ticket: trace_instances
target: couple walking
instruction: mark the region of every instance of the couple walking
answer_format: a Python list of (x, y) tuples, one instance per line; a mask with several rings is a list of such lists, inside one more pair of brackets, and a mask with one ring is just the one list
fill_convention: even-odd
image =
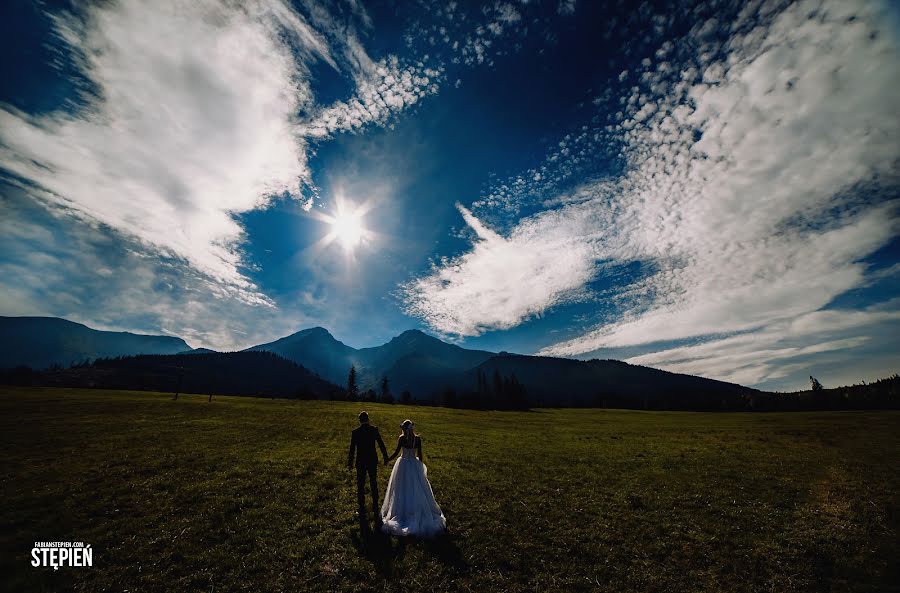
[[(401, 424), (402, 432), (398, 438), (396, 450), (389, 457), (378, 428), (370, 423), (367, 412), (363, 411), (358, 416), (360, 426), (352, 431), (347, 468), (352, 469), (355, 461), (360, 521), (366, 522), (365, 497), (365, 480), (369, 478), (376, 524), (386, 533), (399, 536), (433, 536), (446, 530), (446, 520), (434, 497), (432, 489), (427, 477), (427, 469), (422, 460), (422, 439), (415, 433), (412, 421), (406, 420)], [(392, 470), (383, 504), (378, 508), (377, 459), (376, 443), (380, 448), (385, 465), (400, 454)]]

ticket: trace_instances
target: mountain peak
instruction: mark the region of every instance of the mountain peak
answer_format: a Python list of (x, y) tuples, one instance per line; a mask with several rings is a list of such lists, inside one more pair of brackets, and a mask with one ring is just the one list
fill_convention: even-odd
[(406, 343), (439, 342), (443, 343), (442, 341), (417, 329), (409, 329), (396, 336), (390, 340), (389, 344)]
[(326, 335), (331, 335), (331, 333), (325, 328), (321, 326), (316, 326), (314, 327), (305, 329), (297, 333), (317, 334)]
[(322, 338), (329, 338), (334, 339), (333, 335), (325, 328), (320, 326), (313, 327), (300, 330), (286, 337), (287, 338), (313, 337)]
[(396, 337), (413, 336), (417, 336), (415, 337), (422, 336), (431, 337), (426, 334), (420, 330), (416, 329), (407, 329)]
[(269, 343), (257, 345), (246, 350), (269, 350), (281, 355), (285, 354), (278, 348), (308, 347), (310, 344), (320, 346), (318, 347), (335, 345), (344, 348), (349, 348), (340, 342), (326, 329), (319, 326), (303, 329)]

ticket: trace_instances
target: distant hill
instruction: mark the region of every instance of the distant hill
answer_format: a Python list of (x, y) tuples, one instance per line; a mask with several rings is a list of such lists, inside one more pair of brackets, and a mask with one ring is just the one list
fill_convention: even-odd
[(48, 317), (0, 317), (0, 368), (10, 368), (18, 366), (27, 366), (37, 369), (45, 368), (55, 365), (67, 366), (90, 359), (141, 354), (174, 354), (191, 349), (185, 341), (177, 337), (94, 330), (84, 325), (63, 319)]
[(482, 374), (489, 393), (494, 391), (495, 376), (504, 379), (515, 378), (517, 382), (525, 387), (527, 402), (532, 405), (616, 407), (659, 409), (723, 409), (744, 407), (746, 397), (761, 392), (740, 385), (694, 376), (674, 373), (613, 360), (591, 360), (585, 361), (535, 356), (501, 354), (491, 358), (468, 373), (465, 380), (471, 385), (478, 386), (478, 373)]
[(374, 368), (388, 369), (401, 359), (411, 356), (425, 357), (433, 359), (438, 359), (447, 367), (459, 369), (470, 369), (495, 355), (491, 352), (466, 349), (453, 344), (449, 344), (418, 330), (407, 330), (383, 345), (375, 347), (359, 349), (357, 355), (364, 365)]
[(431, 399), (445, 386), (455, 383), (456, 378), (495, 355), (491, 352), (467, 349), (447, 343), (417, 330), (408, 330), (381, 346), (357, 350), (356, 357), (361, 370), (362, 385), (377, 385), (382, 376), (387, 376), (393, 391), (398, 394), (405, 390), (425, 399)]
[(189, 352), (175, 355), (143, 355), (99, 360), (65, 369), (50, 369), (41, 371), (15, 370), (0, 373), (0, 382), (15, 384), (172, 392), (312, 399), (321, 399), (339, 396), (341, 390), (300, 365), (269, 352), (196, 353)]
[(321, 327), (315, 327), (303, 330), (272, 342), (251, 347), (245, 351), (266, 351), (275, 353), (287, 359), (303, 365), (327, 380), (340, 385), (346, 383), (349, 370), (352, 365), (356, 363), (355, 356), (356, 350), (335, 339), (327, 330)]

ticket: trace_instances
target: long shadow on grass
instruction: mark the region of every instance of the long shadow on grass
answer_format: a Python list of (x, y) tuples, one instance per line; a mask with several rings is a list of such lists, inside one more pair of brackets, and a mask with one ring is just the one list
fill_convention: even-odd
[(393, 538), (379, 531), (373, 531), (366, 520), (359, 522), (359, 529), (351, 530), (351, 539), (361, 556), (370, 561), (380, 574), (387, 576), (392, 575), (394, 562), (401, 558), (405, 551), (405, 542), (401, 541), (395, 547)]
[(457, 543), (459, 536), (452, 533), (446, 533), (430, 540), (426, 540), (423, 542), (426, 548), (434, 557), (448, 568), (452, 569), (459, 573), (468, 573), (468, 564), (465, 560)]
[(421, 540), (412, 537), (402, 538), (395, 538), (385, 534), (378, 530), (374, 531), (369, 527), (368, 522), (361, 522), (358, 530), (354, 529), (351, 533), (351, 539), (361, 556), (369, 560), (382, 576), (390, 576), (393, 572), (394, 563), (403, 557), (407, 547), (421, 545), (427, 550), (429, 554), (442, 564), (458, 573), (468, 573), (468, 564), (464, 559), (457, 543), (458, 536), (454, 534), (444, 534), (433, 539)]

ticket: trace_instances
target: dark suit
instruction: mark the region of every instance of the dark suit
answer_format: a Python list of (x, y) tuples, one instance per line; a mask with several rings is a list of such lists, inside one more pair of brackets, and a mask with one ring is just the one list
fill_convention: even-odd
[(358, 503), (361, 517), (365, 512), (365, 476), (369, 474), (370, 486), (373, 499), (373, 511), (377, 519), (381, 516), (378, 502), (377, 469), (378, 462), (377, 453), (375, 448), (376, 442), (380, 448), (384, 459), (388, 458), (387, 450), (377, 427), (364, 423), (352, 431), (351, 441), (348, 460), (348, 467), (352, 467), (355, 453), (356, 460)]

